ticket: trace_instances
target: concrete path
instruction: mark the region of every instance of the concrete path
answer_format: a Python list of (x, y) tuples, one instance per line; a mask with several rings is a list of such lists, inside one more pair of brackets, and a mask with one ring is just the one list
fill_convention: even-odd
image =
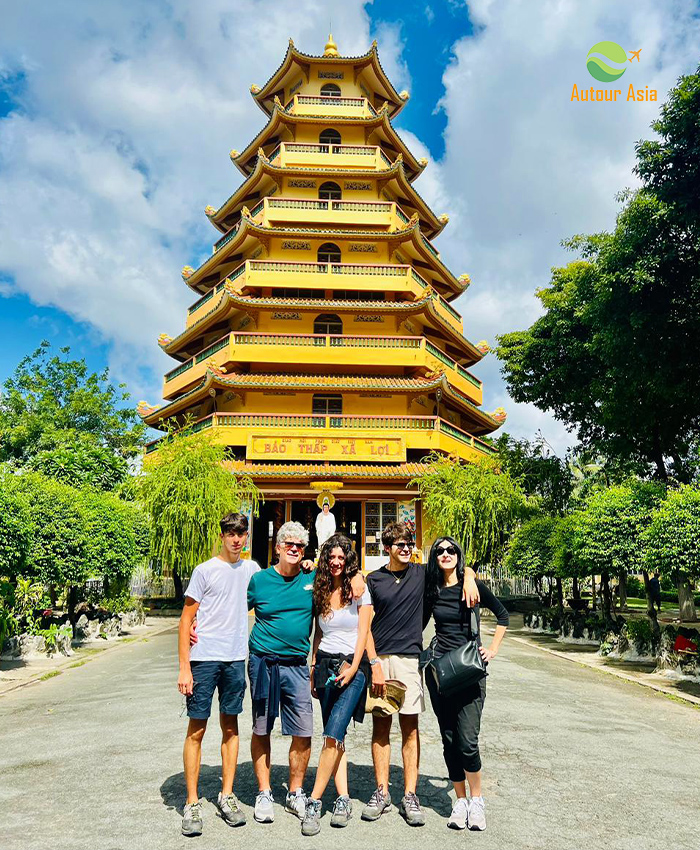
[[(275, 824), (264, 826), (252, 822), (253, 778), (248, 752), (248, 698), (242, 715), (242, 748), (236, 790), (248, 814), (249, 824), (233, 831), (215, 817), (212, 802), (205, 803), (205, 833), (200, 839), (184, 839), (179, 833), (184, 790), (180, 757), (186, 721), (176, 688), (175, 631), (126, 645), (52, 679), (8, 694), (0, 700), (0, 841), (3, 850), (77, 850), (182, 848), (191, 840), (197, 848), (319, 848), (336, 841), (349, 848), (406, 849), (432, 847), (520, 848), (631, 848), (696, 848), (700, 842), (697, 815), (700, 792), (700, 712), (693, 707), (515, 642), (506, 642), (489, 678), (482, 738), (488, 829), (484, 834), (452, 832), (444, 824), (452, 804), (436, 724), (430, 711), (422, 720), (422, 775), (418, 793), (427, 811), (427, 826), (410, 829), (393, 810), (374, 825), (360, 822), (359, 810), (374, 786), (369, 747), (370, 723), (349, 732), (350, 783), (357, 815), (345, 831), (330, 830), (328, 814), (323, 815), (321, 836), (303, 840), (299, 823), (278, 806)], [(217, 793), (219, 752), (216, 724), (212, 724), (204, 746), (201, 793), (209, 802)], [(284, 797), (286, 741), (277, 736), (273, 743), (273, 790), (278, 801)], [(392, 797), (401, 796), (401, 770), (392, 769)], [(319, 726), (311, 763), (318, 757)], [(392, 761), (399, 764), (397, 748)]]

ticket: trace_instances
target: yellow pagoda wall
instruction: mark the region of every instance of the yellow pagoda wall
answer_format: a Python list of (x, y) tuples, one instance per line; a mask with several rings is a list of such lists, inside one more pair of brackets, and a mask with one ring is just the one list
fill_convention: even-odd
[[(286, 392), (262, 391), (245, 391), (245, 402), (238, 397), (228, 401), (218, 401), (217, 408), (221, 412), (279, 413), (281, 408), (285, 413), (310, 414), (312, 406), (312, 392), (300, 392), (293, 395)], [(407, 394), (381, 394), (381, 398), (371, 393), (350, 393), (342, 392), (343, 398), (343, 415), (408, 415), (430, 415), (421, 405), (409, 405)], [(338, 392), (332, 388), (315, 390), (319, 394), (334, 394)]]

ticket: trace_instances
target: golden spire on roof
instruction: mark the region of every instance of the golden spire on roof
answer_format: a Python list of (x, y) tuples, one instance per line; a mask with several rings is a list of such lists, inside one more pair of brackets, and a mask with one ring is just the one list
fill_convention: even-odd
[(323, 57), (339, 57), (339, 52), (337, 46), (332, 37), (332, 33), (329, 33), (329, 37), (324, 49)]

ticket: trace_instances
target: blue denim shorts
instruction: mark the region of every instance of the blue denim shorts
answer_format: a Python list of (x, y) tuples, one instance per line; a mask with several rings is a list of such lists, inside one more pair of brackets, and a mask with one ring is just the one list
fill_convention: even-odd
[[(282, 734), (303, 737), (311, 737), (313, 733), (313, 707), (310, 686), (310, 675), (308, 666), (279, 666), (280, 683), (280, 714)], [(267, 700), (252, 700), (253, 733), (262, 736), (267, 735)], [(256, 682), (260, 666), (266, 662), (261, 657), (251, 653), (249, 657), (248, 666), (251, 694), (255, 694)]]
[(359, 669), (347, 687), (341, 689), (331, 686), (317, 688), (323, 719), (323, 735), (334, 739), (343, 744), (347, 729), (355, 711), (359, 700), (364, 696), (365, 688), (365, 675)]
[(193, 693), (187, 696), (187, 716), (194, 719), (207, 719), (210, 715), (214, 691), (218, 688), (219, 710), (221, 714), (236, 715), (241, 713), (244, 694), (246, 687), (244, 661), (192, 661), (191, 666), (194, 683)]

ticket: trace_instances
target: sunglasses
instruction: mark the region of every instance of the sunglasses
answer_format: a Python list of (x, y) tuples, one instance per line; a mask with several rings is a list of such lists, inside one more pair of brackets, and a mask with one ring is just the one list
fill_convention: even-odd
[(436, 549), (436, 554), (438, 557), (444, 554), (449, 554), (447, 555), (453, 556), (457, 555), (457, 549), (451, 545), (446, 546), (441, 546)]
[(408, 549), (409, 550), (411, 549), (413, 544), (410, 542), (402, 541), (391, 544), (400, 551)]
[(302, 550), (306, 547), (304, 545), (298, 542), (286, 542), (282, 544), (284, 549), (288, 551), (295, 549)]

